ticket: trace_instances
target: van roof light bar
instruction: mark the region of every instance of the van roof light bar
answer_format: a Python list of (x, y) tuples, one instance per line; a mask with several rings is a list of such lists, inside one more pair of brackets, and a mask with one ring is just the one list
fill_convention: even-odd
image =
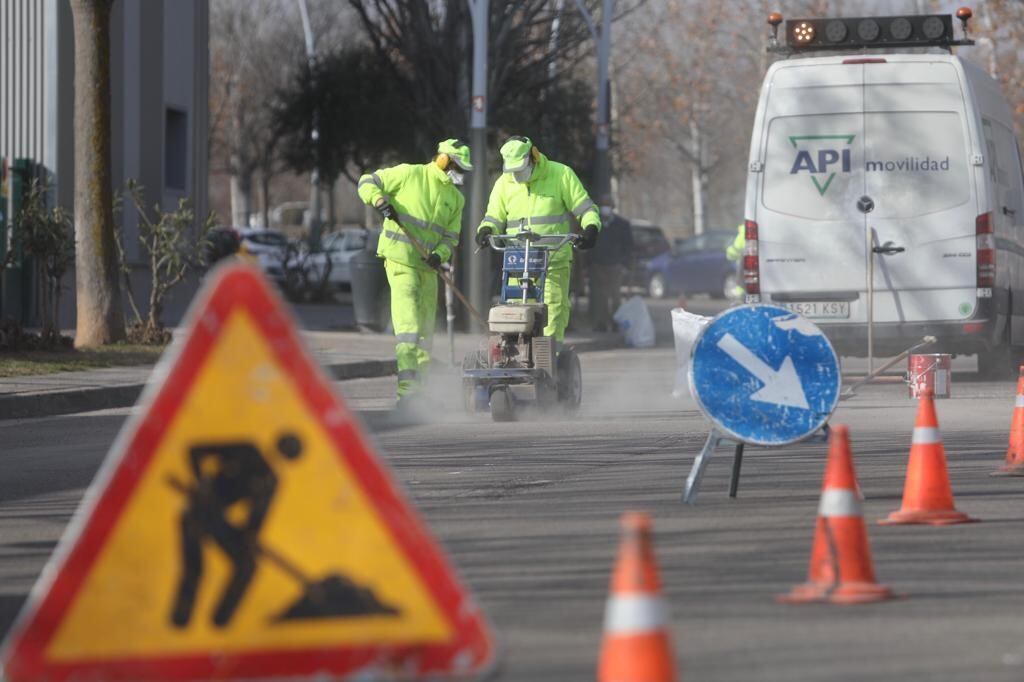
[(811, 51), (883, 48), (940, 47), (951, 51), (951, 47), (976, 44), (968, 36), (967, 22), (974, 15), (968, 7), (957, 10), (956, 17), (961, 22), (964, 37), (957, 40), (954, 34), (953, 15), (946, 14), (785, 20), (785, 45), (780, 44), (777, 39), (778, 27), (782, 20), (782, 15), (772, 12), (768, 21), (772, 28), (768, 48), (769, 52), (792, 54)]

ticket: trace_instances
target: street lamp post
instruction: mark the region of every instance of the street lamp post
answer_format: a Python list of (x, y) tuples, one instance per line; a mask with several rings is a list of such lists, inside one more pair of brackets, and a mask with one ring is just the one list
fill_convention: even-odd
[(603, 0), (600, 32), (598, 31), (589, 12), (583, 4), (582, 0), (575, 0), (577, 7), (584, 18), (597, 47), (598, 66), (597, 81), (597, 99), (594, 176), (594, 193), (599, 205), (609, 205), (611, 200), (610, 118), (610, 90), (609, 67), (611, 44), (611, 27), (614, 8), (614, 0)]
[[(313, 157), (314, 161), (311, 173), (311, 202), (309, 230), (309, 244), (314, 247), (319, 246), (321, 231), (320, 215), (321, 211), (321, 190), (318, 163), (319, 163), (319, 112), (314, 108), (311, 132), (311, 141), (313, 148)], [(315, 71), (316, 57), (315, 43), (305, 0), (297, 0), (301, 16), (305, 40), (307, 60), (312, 75)]]
[[(488, 288), (489, 252), (475, 254), (474, 240), (476, 228), (485, 213), (488, 189), (487, 154), (487, 101), (489, 0), (467, 0), (472, 18), (473, 38), (473, 62), (470, 122), (470, 144), (473, 157), (474, 169), (471, 174), (470, 201), (470, 219), (463, 237), (463, 259), (467, 280), (470, 301), (477, 310), (486, 310), (489, 302)], [(479, 322), (470, 316), (470, 323), (475, 331), (483, 331)]]

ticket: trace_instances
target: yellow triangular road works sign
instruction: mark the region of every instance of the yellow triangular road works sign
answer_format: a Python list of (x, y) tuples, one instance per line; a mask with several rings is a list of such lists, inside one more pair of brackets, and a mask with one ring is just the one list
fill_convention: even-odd
[(268, 678), (367, 679), (473, 677), (493, 667), (495, 651), (488, 625), (426, 528), (378, 458), (357, 421), (300, 342), (288, 312), (256, 269), (233, 264), (218, 271), (192, 307), (189, 331), (156, 370), (135, 417), (126, 424), (9, 637), (1, 656), (8, 681), (261, 679)]

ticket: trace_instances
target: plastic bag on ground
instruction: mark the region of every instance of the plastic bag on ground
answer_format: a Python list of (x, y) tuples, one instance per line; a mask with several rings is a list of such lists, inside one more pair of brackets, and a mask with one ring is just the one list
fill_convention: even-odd
[(613, 319), (625, 336), (625, 342), (627, 346), (638, 348), (647, 348), (655, 346), (655, 326), (645, 303), (640, 296), (633, 296), (622, 303), (614, 314)]
[(672, 394), (673, 398), (680, 398), (686, 395), (688, 390), (688, 368), (690, 360), (691, 350), (702, 329), (710, 322), (712, 318), (688, 312), (682, 308), (671, 309), (672, 324), (677, 362), (677, 368), (674, 388)]

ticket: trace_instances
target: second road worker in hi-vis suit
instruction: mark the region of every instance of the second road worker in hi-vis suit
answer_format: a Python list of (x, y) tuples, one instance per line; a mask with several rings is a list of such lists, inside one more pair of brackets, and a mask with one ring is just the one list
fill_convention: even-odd
[[(581, 250), (592, 248), (596, 242), (601, 225), (599, 210), (587, 193), (574, 171), (566, 165), (550, 160), (537, 149), (527, 137), (516, 136), (509, 139), (500, 149), (503, 162), (503, 173), (492, 188), (485, 216), (477, 230), (477, 244), (482, 247), (490, 246), (486, 238), (491, 234), (514, 233), (525, 230), (544, 235), (563, 235), (570, 232), (572, 218), (576, 217), (584, 231), (578, 246)], [(544, 301), (548, 307), (548, 321), (543, 333), (562, 343), (570, 314), (569, 291), (573, 248), (567, 244), (551, 256), (544, 291)]]
[[(358, 194), (365, 203), (376, 208), (384, 218), (383, 229), (376, 254), (383, 259), (390, 288), (392, 321), (396, 340), (399, 404), (419, 388), (430, 360), (430, 351), (435, 322), (437, 299), (437, 269), (451, 258), (459, 237), (465, 200), (458, 187), (463, 184), (463, 173), (472, 169), (469, 146), (460, 140), (448, 139), (439, 143), (435, 159), (425, 164), (404, 164), (363, 175), (358, 182)], [(396, 219), (429, 254), (424, 259)]]

